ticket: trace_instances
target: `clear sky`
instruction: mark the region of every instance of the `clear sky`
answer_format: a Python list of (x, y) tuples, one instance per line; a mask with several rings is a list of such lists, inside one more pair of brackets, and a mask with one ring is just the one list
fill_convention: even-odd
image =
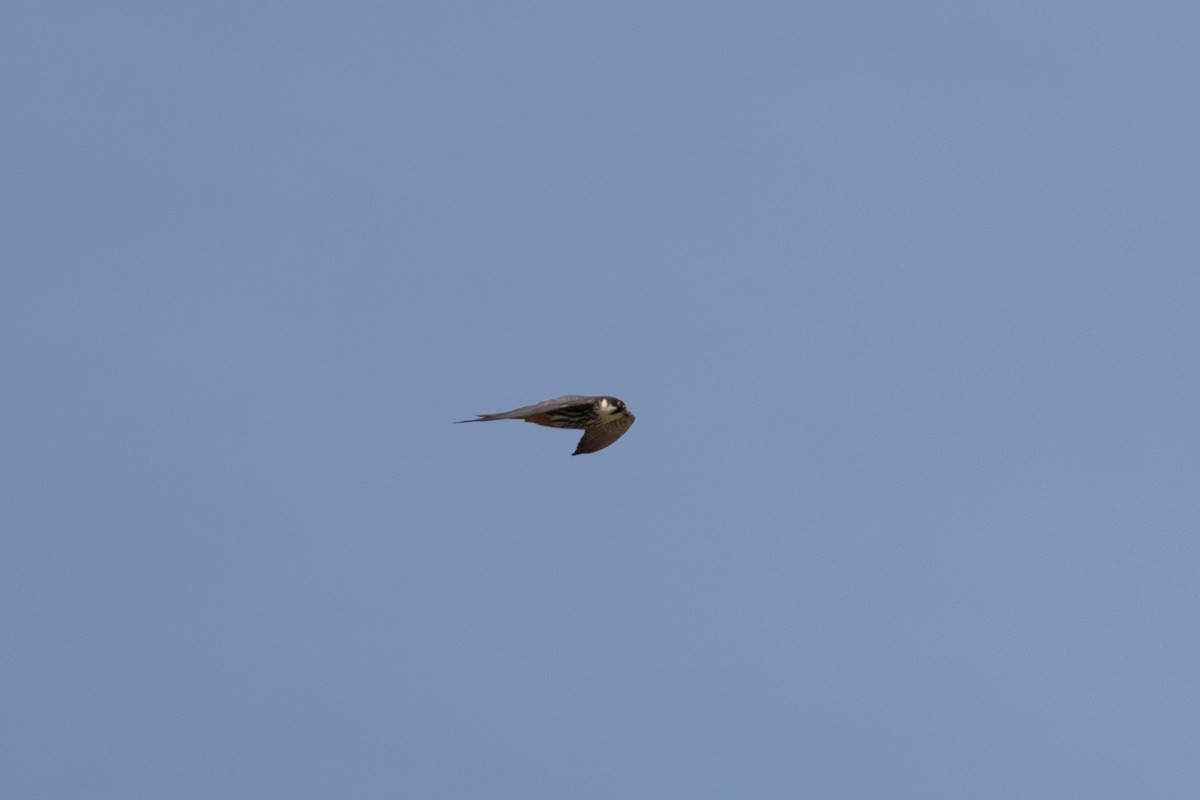
[[(1198, 798), (1200, 779), (1200, 6), (1182, 2), (54, 3), (8, 2), (0, 15), (3, 144), (0, 321), (0, 794), (13, 798), (549, 798)], [(632, 431), (603, 453), (571, 458), (578, 434), (510, 422), (455, 427), (451, 421), (572, 393), (617, 395), (638, 415)]]

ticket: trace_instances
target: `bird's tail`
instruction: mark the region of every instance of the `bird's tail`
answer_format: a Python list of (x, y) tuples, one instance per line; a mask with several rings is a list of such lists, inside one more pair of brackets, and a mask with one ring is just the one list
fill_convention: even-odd
[(454, 424), (458, 424), (472, 422), (488, 421), (511, 418), (504, 414), (480, 414), (476, 418), (456, 421)]

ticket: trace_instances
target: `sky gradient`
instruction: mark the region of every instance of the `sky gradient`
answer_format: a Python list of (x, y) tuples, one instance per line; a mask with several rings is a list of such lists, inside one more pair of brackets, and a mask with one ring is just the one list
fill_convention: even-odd
[[(1200, 797), (1200, 133), (1200, 9), (1188, 3), (349, 3), (15, 3), (0, 13), (4, 83), (0, 434), (0, 793), (12, 798), (963, 798)], [(571, 458), (578, 434), (509, 422), (456, 427), (452, 421), (565, 394), (614, 394), (638, 416), (631, 432), (602, 453)]]

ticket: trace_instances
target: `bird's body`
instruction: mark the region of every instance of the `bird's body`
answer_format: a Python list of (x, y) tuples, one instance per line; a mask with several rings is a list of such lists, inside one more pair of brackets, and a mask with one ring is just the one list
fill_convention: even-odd
[(476, 419), (458, 422), (471, 422), (516, 419), (545, 426), (560, 428), (581, 429), (585, 431), (573, 455), (595, 452), (612, 444), (631, 426), (635, 419), (621, 400), (608, 396), (589, 396), (567, 395), (505, 412), (478, 415)]

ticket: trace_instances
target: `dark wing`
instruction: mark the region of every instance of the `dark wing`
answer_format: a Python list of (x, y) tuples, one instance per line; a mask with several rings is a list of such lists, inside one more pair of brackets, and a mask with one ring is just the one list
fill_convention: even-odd
[(531, 416), (578, 405), (587, 405), (593, 403), (596, 398), (588, 396), (578, 396), (571, 395), (556, 398), (505, 412), (477, 415), (477, 419), (458, 421), (462, 422), (485, 421), (508, 419), (524, 419)]
[(608, 423), (586, 429), (573, 455), (585, 454), (596, 452), (610, 445), (623, 435), (633, 423), (635, 418), (632, 414), (626, 414)]

